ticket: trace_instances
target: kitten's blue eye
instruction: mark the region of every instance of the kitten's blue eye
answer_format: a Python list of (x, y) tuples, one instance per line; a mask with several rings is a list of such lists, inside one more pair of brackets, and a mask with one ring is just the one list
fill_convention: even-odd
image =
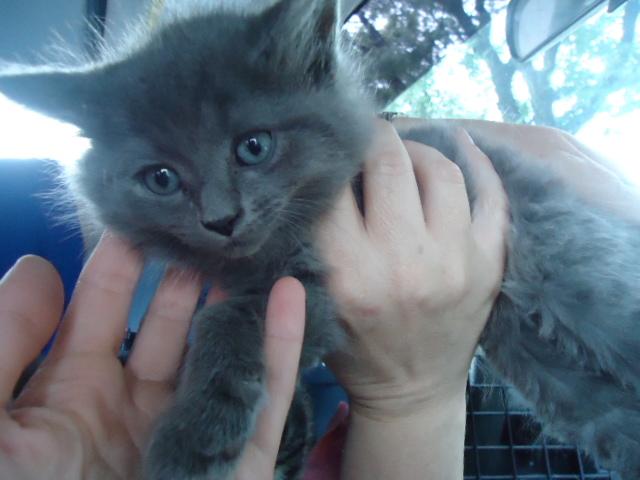
[(181, 187), (181, 182), (177, 173), (171, 168), (160, 166), (156, 166), (146, 169), (143, 173), (143, 181), (147, 188), (152, 192), (158, 195), (170, 195), (178, 191)]
[(267, 161), (272, 156), (274, 143), (271, 133), (266, 131), (262, 131), (249, 134), (241, 138), (236, 148), (236, 155), (238, 160), (241, 164), (249, 166), (254, 165)]

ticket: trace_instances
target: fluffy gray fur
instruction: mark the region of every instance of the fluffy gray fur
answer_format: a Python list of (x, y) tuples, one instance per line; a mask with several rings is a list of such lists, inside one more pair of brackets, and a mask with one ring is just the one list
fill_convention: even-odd
[[(340, 346), (344, 336), (323, 283), (323, 267), (313, 249), (312, 226), (332, 204), (338, 192), (359, 173), (375, 110), (363, 94), (338, 45), (335, 0), (284, 0), (256, 15), (220, 11), (204, 12), (166, 24), (136, 49), (112, 53), (104, 63), (75, 69), (25, 69), (0, 76), (0, 91), (30, 107), (78, 125), (93, 144), (72, 181), (79, 196), (104, 224), (126, 236), (143, 251), (192, 267), (221, 280), (230, 292), (229, 301), (199, 311), (195, 319), (195, 342), (189, 351), (174, 405), (158, 422), (145, 461), (145, 476), (155, 479), (227, 478), (254, 427), (255, 417), (264, 398), (263, 323), (267, 294), (277, 277), (296, 275), (307, 287), (307, 326), (301, 364), (306, 367)], [(504, 284), (482, 339), (482, 346), (497, 371), (522, 391), (552, 434), (583, 447), (630, 480), (640, 478), (640, 334), (636, 326), (640, 320), (640, 229), (584, 203), (550, 174), (518, 161), (518, 154), (494, 148), (485, 138), (473, 140), (488, 154), (501, 177), (510, 201), (512, 222)], [(267, 162), (250, 166), (239, 163), (234, 150), (242, 134), (269, 130), (275, 141), (275, 152)], [(152, 165), (168, 166), (180, 174), (183, 188), (174, 195), (158, 196), (141, 181), (141, 171)], [(466, 170), (464, 157), (457, 151), (446, 127), (405, 131), (402, 137), (433, 145)], [(302, 450), (299, 439), (307, 435), (299, 420), (290, 422), (280, 458), (292, 459), (286, 449)], [(211, 223), (238, 215), (230, 236), (211, 229)], [(305, 417), (299, 404), (290, 419)], [(468, 175), (470, 195), (473, 200), (473, 179)]]

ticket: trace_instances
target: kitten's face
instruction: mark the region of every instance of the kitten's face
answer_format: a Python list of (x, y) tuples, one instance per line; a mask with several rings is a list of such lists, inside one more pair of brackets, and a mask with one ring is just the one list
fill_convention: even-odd
[(328, 206), (339, 188), (347, 182), (356, 171), (361, 156), (344, 139), (341, 146), (335, 131), (312, 111), (300, 112), (304, 98), (295, 99), (296, 106), (286, 104), (294, 100), (288, 96), (273, 104), (274, 97), (261, 98), (256, 93), (231, 102), (228, 116), (221, 116), (213, 105), (206, 106), (195, 124), (183, 126), (169, 118), (146, 119), (135, 135), (123, 134), (119, 139), (111, 135), (104, 142), (94, 137), (94, 149), (82, 163), (80, 181), (85, 193), (95, 205), (104, 222), (123, 232), (141, 246), (167, 249), (171, 253), (235, 257), (252, 255), (277, 231), (279, 235), (297, 235)]
[(293, 71), (301, 66), (287, 63), (287, 55), (296, 56), (295, 45), (277, 47), (286, 50), (256, 54), (255, 34), (240, 18), (229, 19), (215, 42), (200, 31), (208, 26), (201, 20), (164, 33), (162, 39), (116, 68), (114, 89), (105, 83), (104, 98), (99, 101), (99, 118), (84, 128), (93, 141), (93, 149), (81, 163), (78, 180), (81, 191), (88, 197), (105, 223), (129, 237), (135, 244), (173, 258), (194, 262), (209, 259), (248, 257), (276, 239), (298, 236), (329, 206), (337, 193), (359, 169), (368, 120), (339, 85), (316, 70), (317, 79), (311, 82), (310, 72)]
[(104, 223), (130, 238), (136, 245), (161, 253), (171, 259), (196, 263), (251, 256), (260, 251), (278, 250), (282, 240), (307, 233), (309, 224), (328, 208), (338, 192), (357, 172), (369, 132), (371, 109), (356, 93), (336, 56), (336, 0), (282, 0), (255, 16), (216, 12), (173, 22), (133, 52), (117, 54), (102, 65), (70, 70), (50, 68), (0, 72), (0, 91), (27, 106), (78, 125), (92, 141), (93, 149), (81, 162), (76, 184)]

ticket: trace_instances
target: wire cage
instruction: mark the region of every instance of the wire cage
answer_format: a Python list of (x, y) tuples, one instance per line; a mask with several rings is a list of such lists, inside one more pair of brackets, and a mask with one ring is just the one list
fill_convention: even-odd
[(564, 444), (544, 435), (539, 424), (534, 419), (531, 411), (515, 390), (490, 374), (490, 370), (482, 357), (475, 357), (471, 372), (467, 389), (467, 409), (464, 466), (464, 480), (613, 480), (611, 473), (601, 468), (594, 459), (579, 451), (576, 446)]

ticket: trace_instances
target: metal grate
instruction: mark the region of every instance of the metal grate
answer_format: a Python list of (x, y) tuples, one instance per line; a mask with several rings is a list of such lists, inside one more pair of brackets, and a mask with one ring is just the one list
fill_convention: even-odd
[(488, 373), (488, 369), (481, 358), (477, 357), (474, 362), (467, 390), (467, 426), (466, 430), (464, 480), (612, 480), (609, 472), (600, 468), (596, 461), (578, 450), (575, 446), (563, 444), (543, 435), (540, 426), (531, 415), (531, 411), (513, 388), (504, 384)]

